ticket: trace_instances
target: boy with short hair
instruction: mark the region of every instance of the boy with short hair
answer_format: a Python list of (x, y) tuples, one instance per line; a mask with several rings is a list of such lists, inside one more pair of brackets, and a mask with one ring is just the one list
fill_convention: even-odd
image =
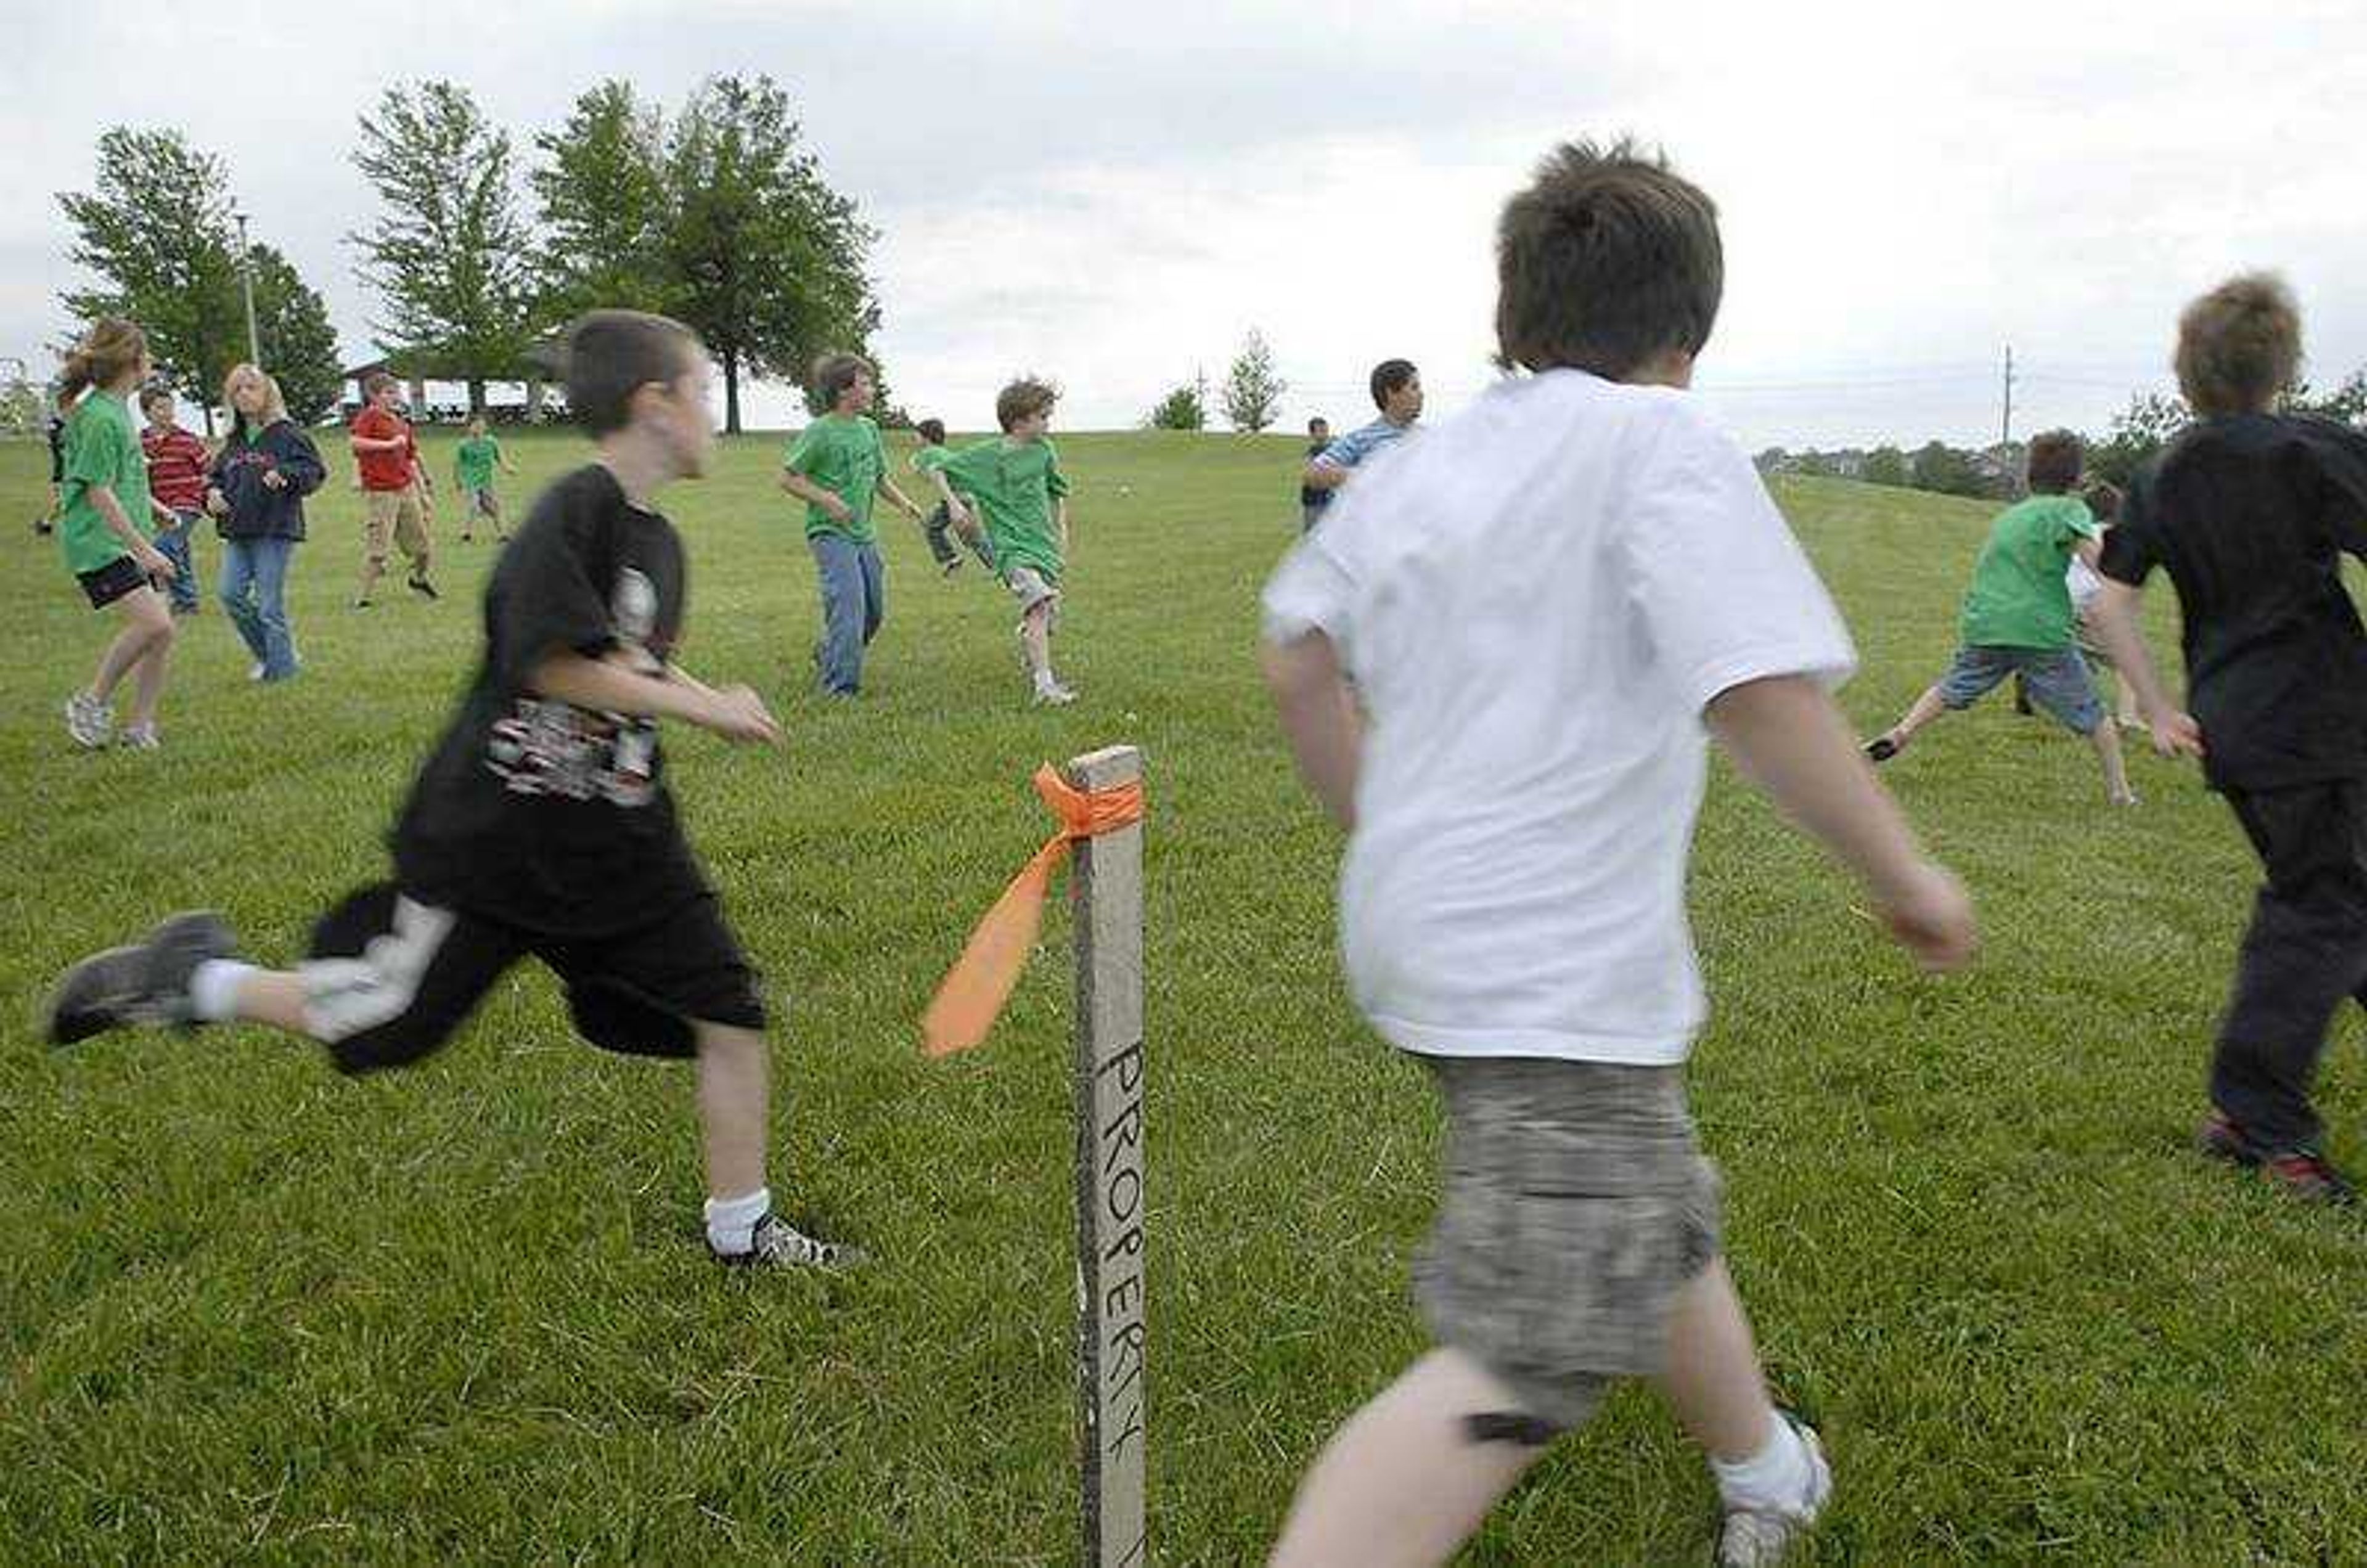
[[(2210, 1110), (2196, 1135), (2204, 1154), (2258, 1170), (2284, 1193), (2308, 1201), (2350, 1202), (2352, 1187), (2325, 1157), (2311, 1089), (2334, 1013), (2347, 996), (2367, 1002), (2367, 634), (2341, 579), (2341, 555), (2367, 561), (2367, 434), (2328, 421), (2272, 412), (2301, 362), (2300, 311), (2281, 278), (2259, 273), (2237, 277), (2194, 300), (2182, 314), (2174, 366), (2196, 421), (2134, 479), (2104, 551), (2095, 619), (2101, 638), (2134, 687), (2158, 751), (2201, 757), (2207, 783), (2225, 797), (2266, 871), (2242, 946), (2209, 1077)], [(2190, 714), (2165, 694), (2138, 626), (2142, 587), (2157, 568), (2169, 573), (2180, 604)]]
[(1017, 631), (1036, 704), (1059, 706), (1074, 702), (1076, 694), (1053, 673), (1048, 640), (1058, 617), (1069, 532), (1068, 483), (1047, 432), (1059, 390), (1047, 382), (1026, 376), (1002, 388), (995, 406), (1002, 435), (952, 452), (942, 449), (924, 456), (921, 466), (934, 479), (954, 525), (967, 534), (976, 527), (968, 505), (981, 513), (996, 568), (1022, 608)]
[(141, 393), (141, 407), (147, 423), (140, 437), (159, 525), (153, 543), (176, 567), (169, 586), (169, 607), (175, 615), (193, 615), (200, 609), (200, 597), (193, 554), (193, 531), (201, 518), (211, 455), (197, 435), (176, 424), (175, 395), (169, 388), (153, 385)]
[(1723, 265), (1713, 206), (1698, 189), (1624, 142), (1560, 147), (1506, 208), (1501, 226), (1499, 333), (1505, 363), (1529, 368), (1393, 459), (1389, 485), (1351, 487), (1333, 519), (1301, 541), (1265, 591), (1266, 670), (1301, 773), (1349, 836), (1340, 890), (1343, 954), (1359, 1005), (1384, 1037), (1429, 1064), (1446, 1100), (1450, 1146), (1439, 1217), (1415, 1278), (1436, 1347), (1339, 1432), (1306, 1478), (1272, 1560), (1283, 1566), (1444, 1562), (1557, 1434), (1584, 1423), (1615, 1379), (1649, 1376), (1712, 1461), (1723, 1505), (1721, 1563), (1772, 1563), (1823, 1507), (1830, 1482), (1815, 1434), (1772, 1406), (1718, 1242), (1718, 1179), (1696, 1146), (1682, 1073), (1704, 1006), (1683, 907), (1689, 841), (1704, 780), (1704, 721), (1762, 789), (1861, 876), (1893, 934), (1932, 968), (1964, 962), (1974, 933), (1962, 889), (1928, 860), (1856, 750), (1825, 687), (1852, 667), (1847, 631), (1748, 458), (1683, 392), (1719, 303)]
[[(1320, 520), (1332, 497), (1333, 490), (1310, 483), (1302, 472), (1299, 497), (1301, 511), (1302, 534), (1310, 531)], [(1331, 444), (1328, 420), (1320, 416), (1309, 418), (1307, 428), (1308, 441), (1305, 454), (1306, 461), (1310, 464), (1321, 456)]]
[(2034, 702), (2094, 747), (2111, 805), (2134, 806), (2137, 798), (2129, 784), (2116, 726), (2101, 705), (2076, 645), (2078, 622), (2067, 581), (2073, 558), (2093, 567), (2099, 556), (2098, 528), (2084, 502), (2071, 492), (2081, 474), (2082, 446), (2076, 434), (2057, 430), (2033, 438), (2028, 456), (2029, 496), (1996, 517), (1978, 558), (1960, 614), (1960, 645), (1943, 678), (1924, 692), (1893, 728), (1865, 743), (1866, 755), (1879, 764), (1898, 756), (1917, 733), (1947, 712), (1967, 709), (2010, 675), (2021, 673)]
[(441, 1048), (512, 964), (531, 953), (561, 975), (577, 1031), (595, 1046), (634, 1055), (695, 1059), (707, 1170), (708, 1246), (721, 1262), (775, 1267), (843, 1262), (843, 1248), (801, 1235), (773, 1213), (764, 1177), (768, 1097), (764, 1007), (755, 977), (677, 822), (658, 743), (657, 720), (674, 717), (736, 741), (778, 745), (780, 729), (748, 686), (708, 689), (674, 663), (686, 601), (684, 544), (653, 502), (667, 482), (704, 472), (711, 446), (706, 354), (690, 330), (663, 317), (602, 310), (580, 319), (569, 334), (568, 404), (598, 444), (598, 458), (547, 489), (498, 562), (485, 594), (485, 652), (473, 683), (413, 785), (392, 834), (395, 878), (355, 894), (320, 920), (308, 960), (289, 972), (267, 972), (237, 960), (231, 930), (210, 912), (174, 915), (140, 943), (87, 958), (64, 974), (51, 999), (48, 1035), (63, 1045), (115, 1027), (250, 1021), (321, 1042), (348, 1074), (402, 1066)]
[(366, 506), (366, 548), (364, 567), (354, 604), (355, 608), (369, 608), (373, 588), (386, 569), (391, 546), (401, 548), (410, 562), (408, 586), (429, 601), (439, 597), (428, 575), (431, 559), (429, 498), (433, 489), (410, 423), (397, 411), (401, 396), (394, 376), (379, 369), (364, 379), (365, 408), (349, 425), (349, 445), (355, 456)]
[(1424, 400), (1418, 370), (1410, 360), (1393, 358), (1382, 361), (1370, 372), (1369, 389), (1379, 416), (1369, 423), (1335, 439), (1310, 458), (1302, 477), (1302, 490), (1323, 492), (1327, 507), (1331, 493), (1345, 484), (1353, 469), (1407, 435), (1421, 416)]
[[(930, 512), (923, 531), (933, 558), (946, 575), (952, 576), (963, 563), (949, 536), (958, 533), (962, 542), (990, 571), (994, 565), (991, 548), (973, 520), (964, 530), (955, 530), (949, 507), (941, 499)], [(925, 478), (925, 463), (946, 455), (946, 433), (942, 421), (934, 418), (923, 418), (913, 427), (921, 444), (909, 461), (910, 471)]]
[(494, 488), (494, 471), (516, 474), (499, 441), (489, 434), (486, 417), (480, 412), (469, 418), (464, 437), (456, 447), (456, 485), (460, 493), (462, 514), (461, 542), (473, 542), (473, 523), (481, 516), (491, 522), (497, 544), (506, 539), (499, 499)]
[(884, 448), (878, 424), (866, 414), (877, 391), (872, 367), (858, 355), (833, 353), (818, 359), (813, 369), (813, 390), (827, 412), (811, 420), (786, 453), (779, 482), (785, 491), (807, 502), (806, 536), (816, 564), (824, 630), (815, 654), (821, 688), (828, 695), (849, 698), (859, 695), (865, 651), (885, 620), (884, 569), (872, 520), (874, 497), (881, 492), (916, 522), (923, 514), (887, 477)]

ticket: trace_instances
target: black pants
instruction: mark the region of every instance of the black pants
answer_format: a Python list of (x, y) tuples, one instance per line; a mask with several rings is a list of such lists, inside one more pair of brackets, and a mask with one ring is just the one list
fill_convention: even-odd
[(2344, 780), (2272, 791), (2229, 792), (2227, 798), (2264, 864), (2267, 875), (2242, 945), (2231, 999), (2221, 1031), (2211, 1074), (2211, 1098), (2259, 1147), (2276, 1152), (2316, 1146), (2322, 1127), (2309, 1098), (2333, 1016), (2346, 995), (2367, 1004), (2367, 781)]
[[(950, 513), (945, 502), (939, 502), (923, 525), (928, 547), (934, 561), (941, 568), (950, 565), (958, 558), (949, 535), (953, 532)], [(994, 565), (992, 550), (981, 533), (979, 539), (964, 541), (982, 565), (991, 570)]]

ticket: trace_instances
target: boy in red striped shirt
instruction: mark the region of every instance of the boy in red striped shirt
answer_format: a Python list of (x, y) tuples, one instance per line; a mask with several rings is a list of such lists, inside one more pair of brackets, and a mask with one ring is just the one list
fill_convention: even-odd
[(195, 615), (201, 605), (193, 557), (193, 531), (203, 513), (203, 500), (210, 454), (198, 436), (176, 424), (174, 393), (164, 387), (151, 387), (141, 394), (141, 408), (148, 422), (140, 438), (148, 468), (150, 491), (157, 510), (156, 548), (173, 562), (176, 573), (169, 581), (170, 608), (175, 615)]

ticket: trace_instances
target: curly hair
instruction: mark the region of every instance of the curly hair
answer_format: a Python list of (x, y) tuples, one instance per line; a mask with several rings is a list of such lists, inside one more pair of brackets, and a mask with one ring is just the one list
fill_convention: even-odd
[(2174, 366), (2186, 400), (2198, 415), (2209, 417), (2265, 411), (2293, 380), (2301, 362), (2301, 324), (2298, 306), (2282, 277), (2262, 271), (2232, 278), (2192, 301), (2181, 314)]

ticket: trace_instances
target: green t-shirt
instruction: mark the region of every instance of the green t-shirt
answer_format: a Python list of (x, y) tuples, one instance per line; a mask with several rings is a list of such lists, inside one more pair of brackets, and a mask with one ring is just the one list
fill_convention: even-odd
[(467, 437), (459, 443), (456, 452), (456, 472), (459, 490), (471, 491), (492, 489), (497, 462), (502, 455), (498, 441), (489, 434), (482, 437)]
[(960, 449), (933, 448), (919, 455), (922, 468), (944, 472), (953, 489), (969, 498), (981, 513), (998, 567), (1006, 573), (1016, 565), (1031, 567), (1057, 586), (1064, 564), (1052, 519), (1052, 501), (1069, 494), (1069, 484), (1059, 468), (1057, 452), (1048, 439), (1019, 444), (1006, 438), (989, 439)]
[(107, 487), (144, 537), (154, 537), (145, 458), (126, 401), (97, 388), (81, 397), (68, 417), (64, 435), (65, 458), (57, 531), (68, 568), (77, 574), (96, 570), (130, 553), (89, 497), (91, 488)]
[(1994, 521), (1963, 604), (1961, 636), (1966, 646), (2050, 649), (2074, 647), (2076, 619), (2065, 575), (2077, 541), (2096, 537), (2099, 530), (2084, 502), (2074, 496), (2035, 494), (2008, 509)]
[(791, 445), (784, 459), (784, 468), (836, 494), (851, 510), (851, 516), (842, 524), (819, 504), (809, 504), (806, 526), (808, 537), (834, 533), (859, 544), (870, 544), (876, 536), (872, 518), (874, 498), (887, 467), (878, 426), (869, 417), (832, 413), (813, 419)]

